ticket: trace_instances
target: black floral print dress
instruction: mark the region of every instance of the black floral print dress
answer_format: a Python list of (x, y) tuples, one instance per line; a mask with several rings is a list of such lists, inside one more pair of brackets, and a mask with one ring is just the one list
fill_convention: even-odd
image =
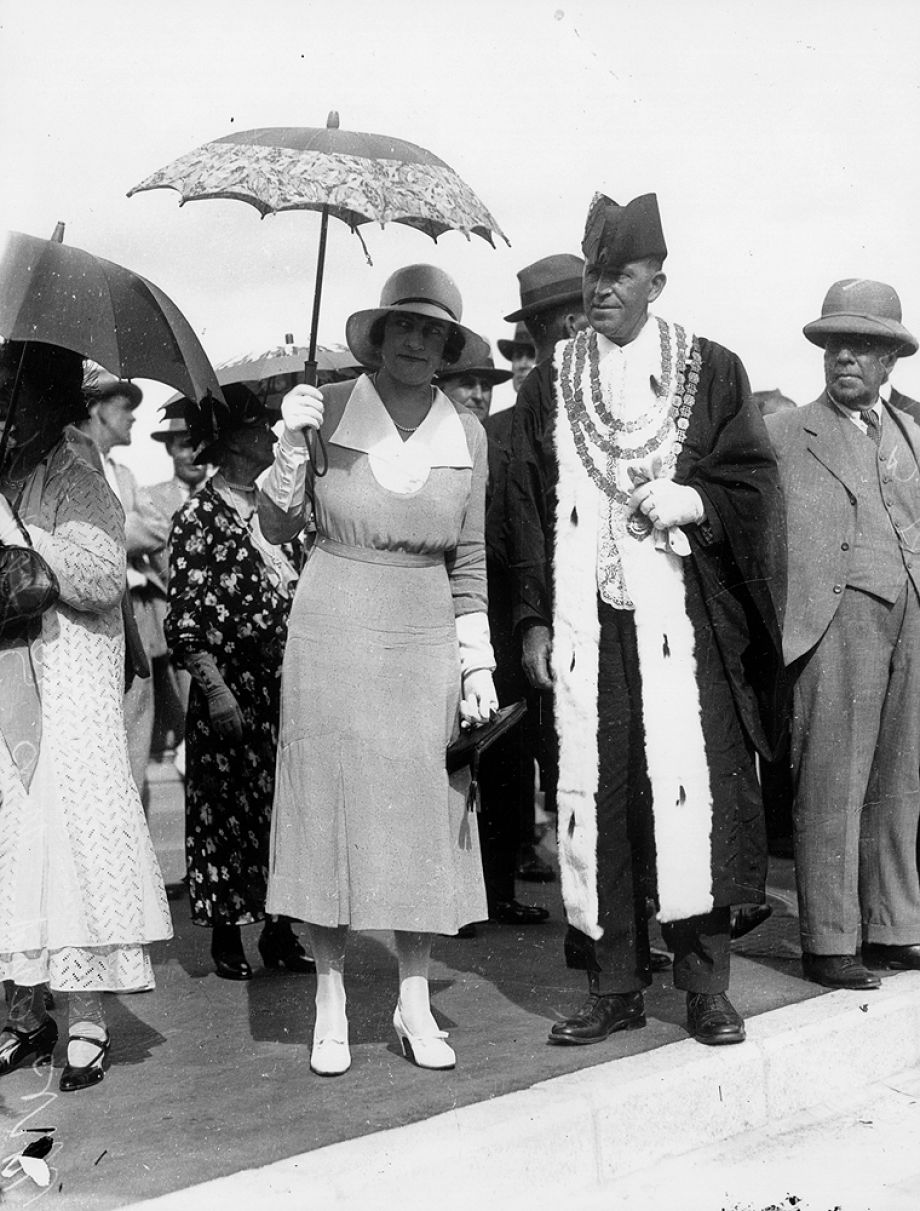
[[(164, 629), (174, 662), (184, 667), (187, 655), (209, 652), (239, 705), (243, 718), (243, 740), (238, 742), (214, 734), (204, 693), (194, 680), (191, 685), (186, 725), (186, 849), (192, 919), (198, 925), (253, 923), (264, 918), (279, 709), (281, 665), (294, 582), (284, 588), (270, 574), (243, 518), (209, 483), (187, 502), (175, 519), (170, 538), (169, 608)], [(299, 548), (288, 546), (281, 548), (294, 567), (299, 567)]]

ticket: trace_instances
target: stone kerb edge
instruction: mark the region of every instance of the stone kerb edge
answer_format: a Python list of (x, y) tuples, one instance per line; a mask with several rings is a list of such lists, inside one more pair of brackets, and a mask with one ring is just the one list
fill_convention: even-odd
[[(832, 992), (749, 1019), (747, 1044), (706, 1049), (690, 1039), (541, 1082), (526, 1090), (460, 1108), (421, 1122), (336, 1144), (196, 1187), (196, 1207), (236, 1207), (242, 1191), (258, 1189), (262, 1203), (277, 1211), (298, 1208), (390, 1205), (409, 1191), (438, 1191), (441, 1209), (468, 1201), (471, 1188), (517, 1207), (523, 1179), (530, 1190), (574, 1192), (617, 1180), (666, 1158), (690, 1152), (785, 1117), (920, 1063), (920, 973), (910, 972), (886, 981), (882, 989), (871, 993)], [(141, 1204), (161, 1209), (189, 1206), (187, 1190)]]

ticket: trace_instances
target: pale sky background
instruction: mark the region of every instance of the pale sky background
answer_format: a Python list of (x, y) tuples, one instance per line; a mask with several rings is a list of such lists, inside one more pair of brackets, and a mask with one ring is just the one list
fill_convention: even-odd
[[(163, 288), (187, 315), (213, 361), (281, 342), (288, 331), (307, 342), (320, 217), (304, 211), (267, 218), (237, 201), (201, 201), (181, 208), (172, 190), (124, 196), (148, 174), (212, 138), (258, 126), (323, 126), (330, 108), (340, 111), (342, 128), (388, 133), (429, 148), (459, 172), (491, 210), (513, 247), (447, 232), (438, 242), (398, 226), (361, 228), (375, 264), (367, 266), (359, 241), (341, 223), (331, 222), (320, 342), (341, 342), (348, 313), (377, 303), (382, 282), (399, 265), (426, 260), (447, 268), (464, 293), (464, 321), (494, 341), (511, 332), (501, 317), (518, 305), (517, 269), (551, 252), (578, 251), (587, 205), (598, 188), (623, 203), (642, 192), (657, 191), (670, 253), (660, 312), (737, 351), (756, 389), (778, 387), (803, 404), (822, 389), (820, 352), (802, 338), (801, 326), (818, 315), (826, 288), (839, 277), (864, 276), (890, 281), (901, 294), (906, 325), (920, 333), (920, 285), (914, 160), (920, 108), (920, 5), (911, 0), (562, 0), (87, 0), (0, 0), (0, 142), (5, 170), (0, 202), (0, 226), (46, 237), (64, 219), (67, 241), (138, 271)], [(168, 477), (171, 465), (148, 435), (168, 388), (146, 383), (132, 447), (115, 451), (147, 482)], [(898, 366), (893, 381), (908, 394), (920, 396), (919, 355)]]

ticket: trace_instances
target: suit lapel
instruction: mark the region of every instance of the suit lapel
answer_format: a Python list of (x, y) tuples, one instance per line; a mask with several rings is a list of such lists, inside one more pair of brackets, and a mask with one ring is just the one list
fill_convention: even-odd
[(855, 476), (841, 424), (843, 419), (825, 393), (809, 409), (809, 415), (803, 421), (807, 448), (826, 468), (848, 488), (852, 488)]

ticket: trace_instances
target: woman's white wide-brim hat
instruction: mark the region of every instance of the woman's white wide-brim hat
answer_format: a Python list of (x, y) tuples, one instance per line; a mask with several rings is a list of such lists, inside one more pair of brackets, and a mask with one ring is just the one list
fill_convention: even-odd
[(445, 271), (430, 264), (416, 264), (399, 269), (389, 277), (382, 288), (379, 307), (353, 313), (346, 322), (346, 343), (358, 362), (367, 369), (374, 370), (381, 366), (380, 349), (370, 341), (371, 328), (379, 318), (394, 312), (408, 313), (430, 317), (449, 323), (463, 338), (463, 356), (465, 361), (472, 353), (478, 361), (489, 356), (489, 348), (484, 340), (460, 322), (462, 314), (462, 299), (457, 285)]

